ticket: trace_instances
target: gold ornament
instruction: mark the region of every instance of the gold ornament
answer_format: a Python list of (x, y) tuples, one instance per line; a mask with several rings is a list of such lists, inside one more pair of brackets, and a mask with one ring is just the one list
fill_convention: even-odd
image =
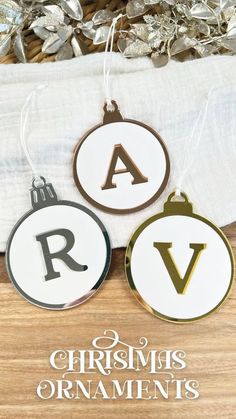
[(234, 273), (234, 257), (230, 244), (222, 231), (209, 220), (193, 212), (192, 205), (189, 201), (186, 194), (181, 193), (181, 199), (175, 200), (175, 193), (171, 193), (164, 205), (164, 211), (152, 217), (143, 223), (133, 235), (127, 248), (125, 269), (129, 284), (137, 299), (146, 309), (159, 318), (173, 322), (191, 322), (205, 317), (218, 309), (225, 300), (229, 293), (233, 283)]

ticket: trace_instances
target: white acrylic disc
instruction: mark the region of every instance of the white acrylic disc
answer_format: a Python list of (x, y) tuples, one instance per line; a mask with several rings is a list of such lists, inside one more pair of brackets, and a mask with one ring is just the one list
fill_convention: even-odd
[[(109, 268), (111, 254), (109, 240), (105, 228), (97, 217), (89, 210), (75, 203), (67, 201), (58, 201), (57, 204), (30, 211), (17, 223), (10, 236), (7, 251), (7, 266), (10, 278), (17, 289), (27, 300), (36, 305), (51, 309), (64, 309), (78, 305), (93, 295), (105, 278)], [(53, 273), (49, 274), (48, 265)], [(52, 257), (59, 251), (58, 257)], [(50, 252), (48, 256), (46, 244)], [(82, 266), (80, 271), (78, 265)]]
[(168, 180), (170, 169), (168, 154), (163, 142), (157, 133), (144, 124), (130, 120), (121, 120), (123, 121), (109, 123), (96, 127), (87, 134), (78, 145), (75, 152), (74, 163), (74, 177), (78, 188), (83, 196), (91, 203), (95, 206), (107, 212), (120, 213), (127, 213), (143, 209), (157, 199), (165, 188)]
[[(233, 279), (233, 255), (229, 243), (221, 231), (209, 221), (195, 214), (189, 215), (168, 215), (162, 213), (146, 221), (136, 232), (132, 238), (128, 248), (126, 257), (127, 263), (126, 270), (129, 283), (139, 301), (150, 311), (157, 316), (165, 320), (183, 322), (196, 320), (209, 314), (222, 304), (229, 292)], [(191, 262), (194, 252), (191, 244), (204, 244), (204, 248), (199, 254), (194, 268), (189, 276), (189, 283), (184, 293), (178, 293), (171, 278), (174, 278), (173, 271), (175, 265), (182, 280)], [(161, 243), (168, 247), (172, 259), (171, 263), (167, 256), (163, 261), (163, 256), (157, 248)]]

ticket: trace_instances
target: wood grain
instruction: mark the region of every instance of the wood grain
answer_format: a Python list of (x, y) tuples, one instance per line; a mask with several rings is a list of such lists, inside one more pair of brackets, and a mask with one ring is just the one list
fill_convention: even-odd
[[(236, 417), (236, 293), (235, 285), (229, 298), (220, 311), (206, 319), (194, 324), (175, 325), (155, 318), (143, 309), (133, 297), (124, 276), (123, 269), (124, 250), (115, 250), (109, 279), (95, 297), (80, 307), (63, 312), (54, 312), (36, 308), (25, 301), (15, 292), (7, 277), (4, 266), (4, 256), (0, 257), (0, 290), (1, 294), (0, 319), (0, 418), (51, 418), (112, 419), (116, 418), (125, 419), (183, 418), (190, 419), (221, 418), (227, 419)], [(178, 373), (180, 379), (186, 376), (200, 381), (200, 398), (194, 401), (169, 399), (147, 400), (60, 400), (42, 401), (36, 395), (36, 388), (41, 379), (52, 378), (60, 379), (62, 375), (55, 372), (49, 365), (49, 356), (52, 351), (61, 348), (66, 349), (89, 348), (92, 338), (103, 334), (103, 330), (112, 328), (118, 331), (123, 341), (136, 345), (139, 337), (143, 335), (149, 339), (149, 349), (184, 349), (187, 354), (187, 369)], [(230, 240), (236, 253), (236, 224), (225, 227), (224, 231)], [(132, 375), (128, 371), (120, 372), (114, 377), (123, 382)], [(138, 379), (151, 379), (145, 370), (138, 375)], [(108, 382), (111, 378), (103, 378), (104, 383)], [(92, 379), (84, 375), (83, 380)]]

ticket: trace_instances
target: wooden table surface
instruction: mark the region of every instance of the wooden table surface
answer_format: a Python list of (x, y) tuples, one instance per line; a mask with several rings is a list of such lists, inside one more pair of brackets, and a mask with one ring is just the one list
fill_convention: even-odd
[[(155, 318), (142, 307), (133, 297), (124, 276), (123, 268), (124, 250), (115, 250), (109, 278), (95, 297), (79, 307), (62, 312), (49, 311), (37, 308), (27, 302), (14, 290), (7, 277), (4, 265), (4, 256), (0, 257), (0, 293), (1, 297), (0, 314), (0, 418), (48, 418), (115, 419), (184, 418), (188, 419), (223, 418), (236, 418), (236, 292), (235, 285), (229, 298), (220, 311), (197, 323), (176, 325)], [(146, 336), (149, 341), (149, 349), (184, 349), (187, 354), (187, 369), (178, 373), (180, 377), (190, 377), (200, 382), (200, 397), (196, 400), (142, 400), (127, 400), (123, 399), (111, 400), (40, 400), (36, 394), (36, 387), (41, 380), (55, 378), (60, 379), (62, 375), (55, 372), (49, 365), (49, 354), (56, 349), (90, 348), (92, 339), (103, 334), (105, 329), (116, 329), (123, 341), (136, 346), (139, 336)], [(225, 227), (224, 231), (230, 240), (236, 254), (236, 224)], [(125, 381), (130, 374), (126, 370), (114, 378)], [(138, 379), (151, 379), (147, 372), (141, 371)], [(84, 381), (92, 377), (83, 376)], [(104, 383), (112, 378), (104, 378)]]

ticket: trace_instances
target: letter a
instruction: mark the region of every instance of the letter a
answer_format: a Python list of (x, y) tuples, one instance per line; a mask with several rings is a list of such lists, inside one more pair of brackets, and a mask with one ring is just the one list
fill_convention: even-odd
[(206, 248), (206, 244), (198, 243), (189, 243), (189, 247), (195, 251), (192, 256), (189, 264), (185, 274), (183, 278), (181, 278), (180, 274), (176, 265), (169, 250), (172, 246), (172, 243), (168, 243), (154, 242), (153, 245), (159, 252), (163, 260), (167, 270), (169, 274), (173, 284), (178, 294), (185, 294), (186, 290), (188, 286), (192, 275), (195, 269), (198, 260), (202, 251), (202, 250)]
[[(72, 270), (80, 272), (87, 270), (89, 266), (81, 265), (74, 260), (68, 253), (73, 247), (75, 241), (73, 233), (67, 229), (59, 229), (44, 233), (36, 236), (36, 240), (40, 242), (42, 249), (46, 267), (47, 271), (47, 275), (45, 277), (45, 281), (51, 280), (57, 278), (61, 276), (60, 272), (56, 272), (53, 267), (52, 260), (55, 259), (60, 259)], [(62, 250), (52, 253), (50, 252), (48, 242), (48, 238), (55, 235), (59, 235), (65, 238), (66, 242), (65, 246)]]
[[(114, 188), (116, 188), (116, 184), (112, 182), (113, 176), (124, 173), (130, 173), (133, 178), (132, 185), (148, 182), (148, 178), (143, 175), (129, 155), (121, 144), (115, 144), (109, 168), (107, 176), (105, 183), (101, 188), (103, 190)], [(118, 158), (122, 161), (126, 168), (122, 169), (116, 169)]]

